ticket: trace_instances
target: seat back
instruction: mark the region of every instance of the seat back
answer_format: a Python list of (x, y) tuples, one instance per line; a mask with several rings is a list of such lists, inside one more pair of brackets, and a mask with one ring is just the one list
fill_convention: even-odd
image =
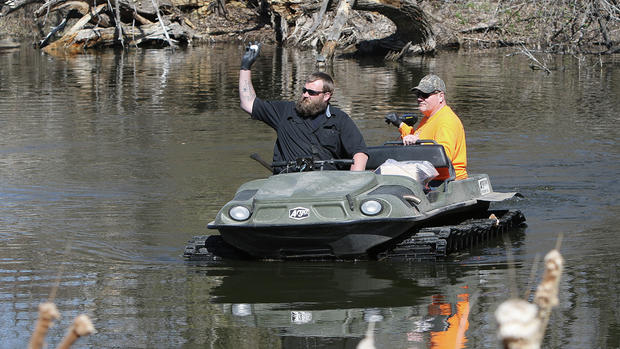
[(451, 162), (447, 155), (443, 146), (432, 141), (423, 141), (429, 143), (404, 146), (400, 143), (392, 144), (387, 144), (380, 146), (372, 146), (367, 148), (369, 157), (366, 166), (366, 170), (375, 170), (388, 159), (392, 159), (398, 161), (428, 161), (436, 168), (440, 175), (444, 174), (445, 180), (455, 180), (455, 171)]

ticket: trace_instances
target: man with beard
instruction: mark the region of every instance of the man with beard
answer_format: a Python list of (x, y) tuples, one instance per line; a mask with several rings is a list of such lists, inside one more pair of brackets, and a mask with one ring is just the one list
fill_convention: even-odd
[[(288, 101), (265, 101), (257, 97), (252, 84), (250, 68), (260, 53), (260, 44), (251, 44), (247, 46), (242, 60), (239, 78), (239, 85), (240, 105), (243, 110), (250, 114), (252, 119), (263, 121), (274, 129), (278, 135), (274, 148), (273, 162), (292, 161), (304, 157), (311, 157), (317, 160), (342, 159), (354, 159), (350, 169), (354, 171), (364, 171), (368, 157), (365, 143), (361, 133), (354, 123), (347, 114), (329, 103), (334, 90), (334, 82), (328, 74), (321, 72), (316, 72), (310, 75), (306, 81), (300, 97), (296, 102)], [(325, 169), (335, 169), (331, 165)], [(274, 173), (278, 173), (280, 169), (274, 169)]]

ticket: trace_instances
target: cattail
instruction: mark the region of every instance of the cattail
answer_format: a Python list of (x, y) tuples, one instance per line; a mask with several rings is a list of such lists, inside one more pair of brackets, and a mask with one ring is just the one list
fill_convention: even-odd
[(558, 293), (560, 277), (563, 269), (564, 260), (558, 251), (554, 248), (545, 257), (545, 271), (541, 282), (536, 291), (533, 304), (521, 299), (514, 299), (506, 301), (499, 306), (495, 313), (499, 328), (498, 335), (505, 349), (536, 349), (540, 348), (549, 319), (552, 307), (559, 305)]
[(536, 349), (540, 347), (538, 336), (540, 325), (540, 321), (537, 315), (538, 310), (536, 306), (524, 300), (518, 299), (512, 299), (502, 303), (494, 313), (499, 325), (499, 331), (498, 335), (505, 349)]
[(564, 259), (558, 251), (554, 249), (549, 252), (545, 257), (544, 261), (545, 265), (545, 271), (541, 282), (537, 289), (534, 299), (534, 303), (538, 305), (539, 309), (538, 315), (541, 322), (541, 339), (544, 334), (551, 313), (552, 307), (556, 306), (560, 303), (558, 298), (560, 277), (563, 270)]
[(39, 314), (35, 329), (31, 338), (28, 348), (31, 349), (38, 349), (42, 348), (49, 328), (52, 326), (54, 319), (58, 319), (60, 315), (54, 303), (48, 302), (39, 304)]
[(73, 343), (80, 337), (92, 334), (95, 330), (88, 316), (84, 315), (80, 315), (75, 318), (73, 323), (69, 329), (63, 340), (57, 349), (66, 349), (70, 348)]

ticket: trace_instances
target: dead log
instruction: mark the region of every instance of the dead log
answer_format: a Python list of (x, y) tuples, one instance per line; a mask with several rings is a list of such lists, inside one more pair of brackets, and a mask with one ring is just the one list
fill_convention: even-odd
[(174, 43), (172, 39), (171, 39), (169, 35), (166, 27), (158, 9), (158, 6), (156, 6), (156, 0), (151, 0), (153, 4), (156, 9), (156, 13), (157, 15), (158, 21), (161, 25), (162, 29), (162, 33), (164, 34), (165, 38), (168, 43), (170, 47), (176, 47), (176, 40)]
[(499, 27), (499, 22), (500, 21), (496, 20), (489, 23), (485, 23), (483, 22), (479, 23), (474, 26), (460, 30), (460, 33), (466, 34), (469, 33), (482, 32), (486, 32), (492, 30), (497, 30)]
[[(115, 0), (114, 15), (117, 32), (116, 30), (117, 35), (118, 33), (117, 39), (121, 46), (124, 47), (124, 44), (123, 35), (121, 23), (120, 12), (119, 1)], [(109, 0), (108, 0), (108, 4), (110, 4)]]
[(141, 25), (151, 24), (154, 22), (144, 17), (137, 13), (137, 11), (133, 11), (132, 14), (133, 19), (134, 19)]
[(101, 4), (96, 7), (93, 11), (89, 11), (76, 23), (66, 32), (64, 33), (63, 37), (72, 35), (79, 30), (83, 28), (85, 24), (89, 22), (93, 17), (98, 15), (101, 12), (106, 9), (107, 5), (108, 4)]
[(311, 35), (318, 27), (323, 20), (324, 15), (327, 10), (327, 7), (330, 1), (331, 0), (323, 0), (317, 19), (314, 22), (312, 26), (305, 35)]
[(333, 59), (334, 53), (339, 39), (341, 35), (343, 26), (345, 25), (349, 17), (351, 11), (352, 3), (351, 5), (352, 0), (340, 0), (335, 19), (330, 32), (327, 37), (327, 41), (322, 48), (321, 55), (328, 61)]
[[(132, 0), (117, 0), (113, 2), (106, 0), (96, 0), (94, 5), (90, 0), (49, 0), (35, 11), (35, 17), (41, 17), (46, 16), (50, 13), (59, 11), (65, 14), (63, 21), (53, 29), (41, 43), (40, 47), (44, 47), (44, 52), (55, 53), (65, 49), (68, 53), (77, 53), (87, 49), (105, 47), (134, 45), (175, 46), (179, 43), (188, 44), (198, 37), (190, 26), (189, 22), (171, 12), (172, 7), (170, 0), (156, 0), (136, 2)], [(63, 29), (64, 25), (68, 23), (70, 18), (75, 18), (78, 13), (77, 21), (72, 21), (70, 29)], [(57, 31), (62, 37), (48, 45), (48, 43)]]
[(90, 9), (90, 5), (88, 3), (81, 1), (66, 1), (62, 2), (47, 3), (35, 11), (35, 16), (39, 17), (48, 13), (51, 12), (63, 10), (74, 10), (84, 15), (88, 13)]
[[(66, 13), (60, 23), (51, 29), (44, 39), (37, 44), (41, 48), (47, 46), (54, 35), (58, 32), (63, 30), (71, 18), (79, 18), (80, 20), (72, 26), (72, 30), (78, 30), (89, 22), (93, 22), (93, 25), (107, 27), (111, 25), (111, 21), (109, 16), (101, 10), (91, 9), (91, 6), (87, 2), (76, 0), (67, 1), (53, 0), (54, 1), (49, 1), (40, 7), (35, 12), (35, 16), (38, 17), (46, 16), (50, 13), (58, 11)], [(67, 35), (66, 31), (63, 35)]]
[(57, 26), (53, 27), (43, 40), (39, 41), (38, 46), (39, 47), (46, 47), (49, 42), (49, 41), (58, 31), (63, 30), (67, 23), (68, 19), (69, 18), (65, 17), (61, 21)]
[[(51, 54), (64, 53), (80, 53), (88, 49), (93, 49), (107, 47), (111, 47), (117, 45), (116, 35), (116, 28), (112, 27), (107, 28), (87, 29), (83, 29), (69, 36), (64, 36), (60, 39), (45, 47), (44, 51)], [(155, 23), (148, 25), (143, 25), (138, 27), (122, 24), (122, 32), (127, 46), (140, 46), (144, 44), (167, 46), (168, 39), (167, 34), (174, 41), (180, 41), (184, 40), (188, 37), (187, 28), (175, 22), (173, 23), (165, 23), (166, 33), (164, 33), (161, 23)]]
[(56, 6), (61, 3), (65, 1), (62, 0), (48, 0), (34, 12), (35, 16), (36, 17), (40, 17), (49, 13), (53, 11), (52, 8), (56, 7)]

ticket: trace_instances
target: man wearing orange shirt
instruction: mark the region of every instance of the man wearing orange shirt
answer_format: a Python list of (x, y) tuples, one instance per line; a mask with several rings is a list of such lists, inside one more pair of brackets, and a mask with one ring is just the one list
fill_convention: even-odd
[[(425, 76), (420, 80), (419, 84), (411, 89), (416, 95), (420, 112), (424, 115), (417, 127), (409, 126), (394, 114), (386, 115), (386, 122), (390, 122), (398, 127), (405, 145), (413, 144), (418, 140), (430, 139), (444, 146), (447, 156), (452, 162), (456, 175), (457, 180), (467, 178), (467, 163), (465, 134), (463, 126), (459, 118), (446, 103), (446, 87), (444, 81), (436, 75), (430, 74)], [(439, 174), (438, 180), (446, 179), (444, 174)]]

